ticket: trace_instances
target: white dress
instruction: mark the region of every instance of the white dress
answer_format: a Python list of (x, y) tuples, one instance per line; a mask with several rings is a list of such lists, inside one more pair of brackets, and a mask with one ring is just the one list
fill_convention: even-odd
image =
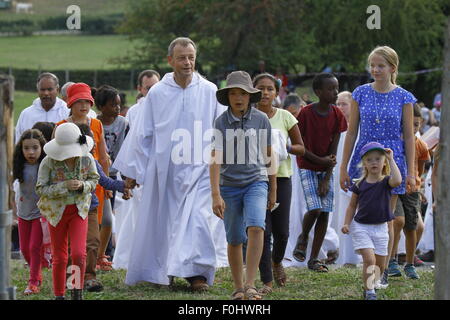
[[(137, 118), (137, 125), (132, 127), (113, 166), (126, 176), (136, 179), (137, 183), (142, 185), (142, 200), (138, 205), (136, 221), (125, 283), (133, 284), (139, 281), (145, 281), (164, 285), (168, 285), (170, 276), (186, 278), (200, 275), (206, 277), (208, 284), (213, 285), (216, 263), (216, 258), (214, 238), (210, 227), (212, 216), (208, 162), (202, 155), (209, 156), (212, 131), (208, 137), (205, 132), (212, 128), (214, 119), (226, 109), (218, 103), (216, 97), (216, 86), (196, 73), (187, 88), (183, 89), (173, 80), (173, 73), (169, 73), (159, 82), (152, 87), (147, 95)], [(189, 163), (179, 162), (184, 159)]]

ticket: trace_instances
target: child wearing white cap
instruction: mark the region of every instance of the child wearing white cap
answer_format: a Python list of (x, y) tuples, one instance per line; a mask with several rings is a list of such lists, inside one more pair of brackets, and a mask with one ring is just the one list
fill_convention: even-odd
[(82, 294), (86, 257), (87, 218), (91, 199), (91, 193), (96, 187), (99, 177), (93, 157), (89, 153), (94, 144), (93, 139), (88, 136), (82, 135), (78, 126), (72, 123), (63, 123), (55, 129), (55, 138), (43, 147), (47, 155), (40, 164), (36, 186), (36, 191), (40, 198), (38, 205), (42, 215), (48, 220), (51, 239), (53, 262), (52, 272), (54, 293), (57, 300), (63, 300), (66, 286), (66, 270), (68, 258), (67, 251), (67, 238), (70, 237), (72, 265), (68, 270), (73, 274), (70, 280), (74, 281), (74, 285), (69, 284), (69, 289), (72, 289), (72, 300), (82, 300)]

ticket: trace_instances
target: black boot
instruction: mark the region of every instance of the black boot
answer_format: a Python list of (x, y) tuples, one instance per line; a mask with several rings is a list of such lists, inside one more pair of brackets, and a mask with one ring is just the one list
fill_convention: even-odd
[(71, 292), (71, 300), (83, 300), (82, 295), (82, 291), (84, 290), (80, 289), (72, 289)]
[(63, 296), (55, 296), (55, 300), (65, 300), (65, 297)]

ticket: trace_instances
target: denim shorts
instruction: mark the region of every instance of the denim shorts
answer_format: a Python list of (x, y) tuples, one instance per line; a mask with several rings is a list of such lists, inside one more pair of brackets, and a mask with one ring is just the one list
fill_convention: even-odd
[(244, 187), (240, 187), (220, 186), (221, 195), (225, 203), (224, 221), (227, 243), (235, 245), (241, 244), (247, 242), (247, 236), (246, 231), (248, 227), (259, 227), (265, 230), (265, 223), (268, 198), (268, 183), (265, 181), (256, 181)]
[(331, 175), (329, 183), (329, 191), (324, 197), (320, 197), (318, 193), (319, 186), (319, 182), (323, 180), (327, 172), (322, 172), (305, 169), (299, 169), (300, 180), (304, 193), (305, 200), (308, 212), (314, 210), (320, 209), (321, 212), (333, 212), (334, 190), (334, 173)]

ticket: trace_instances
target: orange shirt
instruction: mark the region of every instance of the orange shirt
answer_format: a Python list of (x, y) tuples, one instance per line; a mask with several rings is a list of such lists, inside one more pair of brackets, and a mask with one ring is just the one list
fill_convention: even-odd
[(424, 161), (431, 160), (428, 150), (428, 146), (427, 145), (424, 141), (417, 137), (415, 139), (415, 161), (414, 161), (416, 180), (416, 188), (415, 192), (420, 190), (421, 182), (421, 178), (419, 175), (419, 161)]

